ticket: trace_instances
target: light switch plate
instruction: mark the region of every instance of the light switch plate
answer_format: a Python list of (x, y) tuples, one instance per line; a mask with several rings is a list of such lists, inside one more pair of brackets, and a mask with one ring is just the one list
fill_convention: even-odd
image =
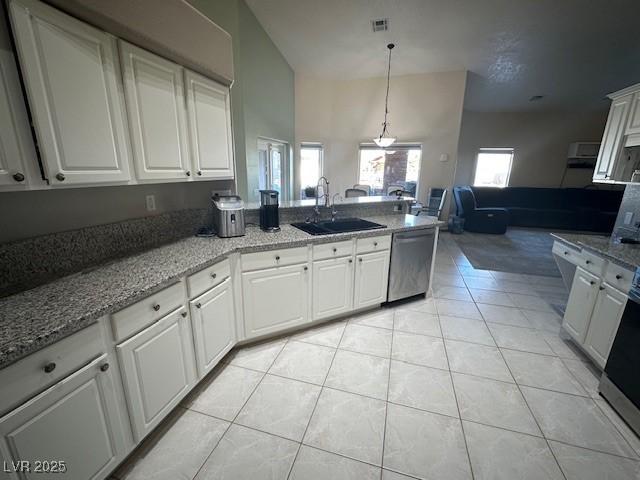
[(624, 216), (624, 223), (625, 225), (629, 225), (632, 223), (633, 217), (633, 212), (626, 212)]

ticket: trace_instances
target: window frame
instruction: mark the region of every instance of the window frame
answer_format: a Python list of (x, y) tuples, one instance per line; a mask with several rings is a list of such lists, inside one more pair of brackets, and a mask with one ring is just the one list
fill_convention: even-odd
[(419, 142), (396, 142), (388, 147), (380, 147), (374, 143), (370, 142), (360, 143), (358, 147), (358, 153), (357, 151), (358, 158), (356, 176), (356, 182), (360, 183), (361, 161), (361, 150), (373, 150), (394, 151), (399, 149), (412, 150), (420, 150), (420, 161), (418, 167), (418, 173), (416, 183), (416, 189), (415, 198), (419, 198), (421, 191), (421, 184), (420, 180), (423, 164), (423, 144)]
[(299, 190), (301, 195), (304, 188), (306, 188), (302, 184), (302, 153), (303, 149), (314, 150), (318, 151), (319, 155), (319, 178), (324, 175), (324, 145), (320, 142), (300, 142), (299, 157), (300, 158), (299, 165), (298, 180), (299, 178)]
[[(485, 187), (490, 188), (507, 188), (509, 185), (513, 166), (513, 162), (515, 155), (515, 148), (511, 147), (481, 147), (476, 151), (474, 166), (472, 175), (471, 180), (471, 186)], [(476, 176), (478, 168), (478, 163), (480, 153), (497, 154), (511, 153), (509, 164), (509, 166), (504, 186), (491, 187), (484, 185), (476, 185)]]

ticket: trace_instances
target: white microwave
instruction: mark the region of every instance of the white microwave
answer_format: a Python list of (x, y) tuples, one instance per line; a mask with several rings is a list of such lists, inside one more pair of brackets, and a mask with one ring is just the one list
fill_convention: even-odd
[(574, 142), (569, 145), (568, 158), (596, 158), (598, 155), (600, 144), (599, 142)]

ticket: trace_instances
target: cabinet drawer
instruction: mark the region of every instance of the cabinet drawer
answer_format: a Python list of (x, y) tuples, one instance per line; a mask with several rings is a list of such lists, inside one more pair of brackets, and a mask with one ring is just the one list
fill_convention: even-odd
[(192, 275), (187, 278), (187, 286), (189, 298), (193, 298), (201, 294), (207, 290), (218, 285), (230, 276), (230, 264), (228, 259), (225, 259)]
[(184, 295), (184, 288), (182, 283), (177, 283), (148, 297), (113, 314), (111, 318), (114, 336), (117, 342), (122, 340), (141, 330), (184, 304), (185, 300)]
[(356, 245), (356, 254), (385, 250), (390, 249), (391, 245), (391, 235), (380, 236), (363, 238), (358, 238)]
[(308, 257), (307, 246), (299, 247), (244, 254), (242, 256), (242, 270), (245, 271), (262, 269), (308, 262)]
[(606, 268), (605, 277), (605, 282), (626, 294), (630, 290), (634, 274), (634, 272), (616, 264), (609, 262)]
[(339, 242), (316, 245), (313, 246), (313, 260), (321, 260), (351, 255), (353, 252), (353, 245), (352, 241), (342, 241), (344, 242)]
[(561, 242), (555, 241), (553, 245), (552, 252), (558, 256), (563, 258), (571, 263), (575, 265), (583, 265), (584, 261), (580, 251)]
[(583, 250), (582, 253), (583, 262), (578, 264), (591, 273), (597, 276), (601, 276), (607, 263), (607, 261), (603, 258)]
[[(36, 394), (85, 365), (103, 353), (104, 349), (103, 341), (98, 322), (37, 352), (5, 368), (0, 371), (0, 414), (4, 412)], [(45, 368), (50, 371), (46, 373)]]

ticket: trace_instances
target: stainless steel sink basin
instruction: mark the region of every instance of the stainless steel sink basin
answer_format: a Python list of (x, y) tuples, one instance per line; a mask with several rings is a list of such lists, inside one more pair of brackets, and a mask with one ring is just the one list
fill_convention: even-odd
[(386, 225), (382, 225), (377, 223), (357, 218), (346, 218), (342, 219), (336, 219), (333, 221), (321, 221), (316, 223), (306, 222), (292, 223), (291, 225), (312, 235), (323, 235), (359, 231), (386, 228)]

